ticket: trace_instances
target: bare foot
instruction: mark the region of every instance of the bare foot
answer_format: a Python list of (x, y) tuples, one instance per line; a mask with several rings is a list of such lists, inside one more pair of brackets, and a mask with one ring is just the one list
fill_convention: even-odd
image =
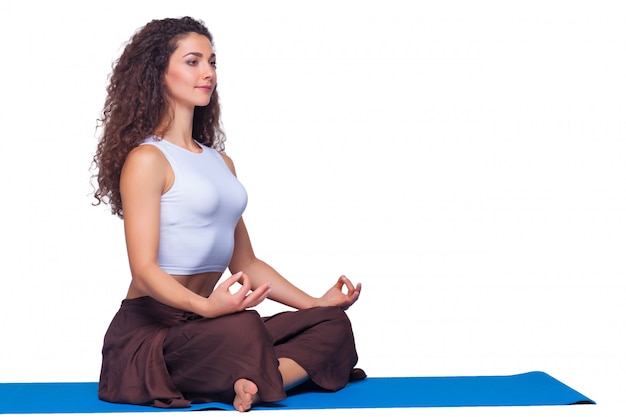
[(258, 399), (258, 387), (252, 381), (245, 379), (239, 379), (234, 383), (235, 398), (233, 404), (234, 408), (238, 411), (243, 412), (248, 411), (252, 406)]

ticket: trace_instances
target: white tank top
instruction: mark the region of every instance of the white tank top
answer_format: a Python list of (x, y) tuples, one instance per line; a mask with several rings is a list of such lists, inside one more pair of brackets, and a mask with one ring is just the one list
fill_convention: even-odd
[(232, 256), (234, 245), (234, 229), (247, 204), (247, 192), (230, 170), (219, 153), (214, 149), (198, 143), (202, 149), (202, 153), (195, 153), (153, 136), (146, 139), (142, 145), (151, 145), (157, 147), (169, 161), (175, 176), (173, 186), (161, 196), (160, 233), (158, 260), (161, 268), (170, 274), (187, 275), (204, 272), (223, 272), (227, 267)]

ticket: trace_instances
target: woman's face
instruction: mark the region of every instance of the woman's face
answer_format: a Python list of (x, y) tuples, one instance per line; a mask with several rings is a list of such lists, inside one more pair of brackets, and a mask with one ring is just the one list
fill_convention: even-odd
[(187, 107), (204, 106), (208, 105), (216, 85), (216, 58), (210, 41), (206, 36), (195, 33), (190, 33), (178, 40), (178, 46), (171, 56), (165, 74), (165, 82), (168, 94), (174, 105)]

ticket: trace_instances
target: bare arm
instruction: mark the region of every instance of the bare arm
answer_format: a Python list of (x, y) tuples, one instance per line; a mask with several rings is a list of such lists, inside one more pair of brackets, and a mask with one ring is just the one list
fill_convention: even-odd
[(255, 256), (243, 219), (240, 219), (235, 230), (235, 249), (229, 267), (230, 271), (244, 271), (250, 278), (253, 289), (268, 282), (271, 283), (272, 292), (269, 298), (273, 300), (297, 309), (303, 309), (312, 307), (317, 304), (317, 300), (292, 284), (269, 265)]
[[(298, 309), (304, 309), (319, 306), (340, 306), (347, 309), (358, 299), (361, 289), (361, 284), (354, 285), (345, 276), (341, 276), (336, 283), (322, 297), (316, 298), (304, 292), (281, 275), (273, 268), (263, 261), (257, 258), (253, 250), (250, 238), (243, 220), (240, 219), (235, 230), (235, 246), (229, 267), (230, 271), (243, 271), (250, 279), (253, 290), (269, 283), (272, 290), (269, 298), (285, 305)], [(234, 175), (235, 169), (232, 161), (227, 155), (222, 156)], [(347, 290), (346, 294), (342, 291), (345, 286)]]
[[(220, 285), (209, 298), (205, 298), (189, 290), (158, 266), (158, 254), (160, 222), (160, 200), (163, 193), (172, 184), (173, 174), (168, 162), (159, 150), (152, 146), (141, 146), (136, 148), (129, 154), (121, 174), (120, 187), (123, 205), (125, 234), (132, 279), (131, 287), (138, 292), (145, 294), (167, 305), (207, 317), (214, 317), (258, 305), (267, 295), (269, 289), (260, 287), (258, 291), (248, 294), (252, 284), (245, 274), (233, 276)], [(237, 281), (242, 282), (242, 288), (232, 296), (227, 289)]]

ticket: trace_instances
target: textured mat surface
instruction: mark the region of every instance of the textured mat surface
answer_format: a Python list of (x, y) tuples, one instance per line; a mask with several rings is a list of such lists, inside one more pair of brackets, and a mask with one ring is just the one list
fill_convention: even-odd
[[(531, 406), (550, 405), (595, 404), (592, 400), (543, 372), (531, 372), (509, 376), (414, 377), (371, 378), (351, 383), (341, 391), (332, 393), (300, 389), (291, 391), (289, 397), (281, 402), (262, 405), (254, 408), (276, 410), (313, 409), (372, 408), (453, 407), (488, 406)], [(59, 413), (92, 413), (160, 411), (169, 411), (152, 407), (107, 403), (97, 399), (97, 382), (77, 383), (0, 383), (0, 414)], [(207, 404), (196, 404), (184, 409), (168, 409), (172, 411), (220, 409), (231, 410), (231, 404), (211, 403)]]

